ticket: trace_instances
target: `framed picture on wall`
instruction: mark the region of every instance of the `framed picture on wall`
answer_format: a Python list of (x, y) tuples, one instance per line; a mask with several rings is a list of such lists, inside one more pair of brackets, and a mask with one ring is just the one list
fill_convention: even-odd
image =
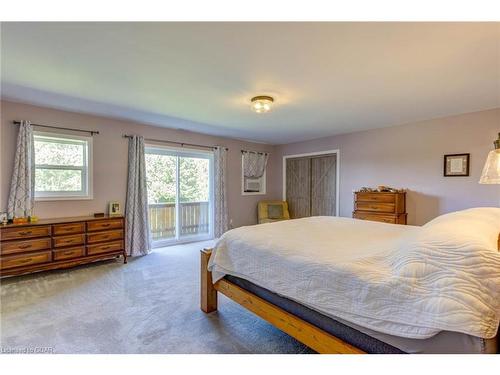
[(444, 155), (444, 177), (452, 177), (469, 176), (470, 158), (470, 153), (465, 153), (463, 154), (454, 154)]

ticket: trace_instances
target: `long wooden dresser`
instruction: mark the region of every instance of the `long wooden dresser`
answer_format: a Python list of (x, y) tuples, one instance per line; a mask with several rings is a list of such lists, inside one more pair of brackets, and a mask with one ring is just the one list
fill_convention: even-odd
[(353, 218), (397, 224), (407, 224), (406, 201), (406, 192), (354, 192), (354, 205)]
[(124, 217), (72, 217), (74, 218), (51, 219), (40, 220), (32, 223), (0, 225), (0, 277), (19, 275), (48, 270), (71, 267), (87, 263), (123, 256), (124, 263), (126, 263), (126, 254), (124, 244)]

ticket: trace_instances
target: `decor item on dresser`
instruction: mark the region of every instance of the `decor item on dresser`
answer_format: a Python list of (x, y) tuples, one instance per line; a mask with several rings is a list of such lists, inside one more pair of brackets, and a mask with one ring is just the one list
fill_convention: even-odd
[(8, 218), (21, 217), (28, 218), (32, 213), (34, 198), (34, 180), (33, 175), (34, 149), (33, 130), (30, 121), (20, 121), (19, 126), (13, 170), (9, 195), (8, 200)]
[(407, 224), (406, 201), (406, 191), (389, 188), (390, 191), (365, 190), (354, 192), (354, 205), (353, 218), (396, 224)]
[(126, 210), (127, 225), (126, 238), (126, 251), (130, 256), (147, 255), (151, 250), (151, 244), (148, 215), (147, 189), (144, 140), (142, 136), (133, 135), (129, 137), (128, 152), (128, 174), (127, 187)]
[(73, 267), (74, 266), (112, 258), (122, 255), (126, 264), (126, 254), (124, 248), (124, 217), (107, 217), (103, 218), (85, 217), (76, 217), (74, 218), (50, 219), (39, 220), (35, 223), (15, 224), (8, 224), (0, 227), (0, 277), (12, 276), (54, 269)]
[(120, 203), (116, 201), (111, 201), (113, 202), (109, 202), (108, 209), (109, 213), (108, 211), (109, 216), (120, 216), (122, 215), (121, 211), (121, 207)]
[(462, 177), (469, 176), (470, 160), (470, 154), (466, 153), (462, 154), (456, 154), (444, 155), (444, 170), (443, 172), (445, 177)]

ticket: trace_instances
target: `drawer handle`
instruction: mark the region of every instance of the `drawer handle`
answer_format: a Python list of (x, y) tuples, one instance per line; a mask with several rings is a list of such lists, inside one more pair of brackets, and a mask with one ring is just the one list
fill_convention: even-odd
[(22, 249), (27, 249), (33, 246), (30, 244), (23, 244), (25, 245), (20, 245), (19, 248)]
[(112, 246), (103, 246), (102, 249), (105, 250), (110, 248)]
[(32, 234), (32, 231), (22, 231), (24, 232), (19, 232), (20, 235), (28, 235)]
[(32, 261), (33, 259), (34, 258), (30, 258), (26, 259), (20, 260), (20, 263), (27, 263)]
[(71, 255), (75, 253), (77, 251), (67, 251), (62, 254), (64, 255)]
[(105, 239), (109, 238), (109, 235), (103, 235), (102, 238)]
[(101, 224), (103, 227), (107, 227), (111, 225), (110, 223), (105, 223)]

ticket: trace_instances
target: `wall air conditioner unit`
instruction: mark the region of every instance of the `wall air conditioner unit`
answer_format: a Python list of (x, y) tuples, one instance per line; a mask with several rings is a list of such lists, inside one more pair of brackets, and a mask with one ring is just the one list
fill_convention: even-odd
[(247, 192), (261, 192), (261, 190), (262, 178), (245, 178), (244, 191)]

